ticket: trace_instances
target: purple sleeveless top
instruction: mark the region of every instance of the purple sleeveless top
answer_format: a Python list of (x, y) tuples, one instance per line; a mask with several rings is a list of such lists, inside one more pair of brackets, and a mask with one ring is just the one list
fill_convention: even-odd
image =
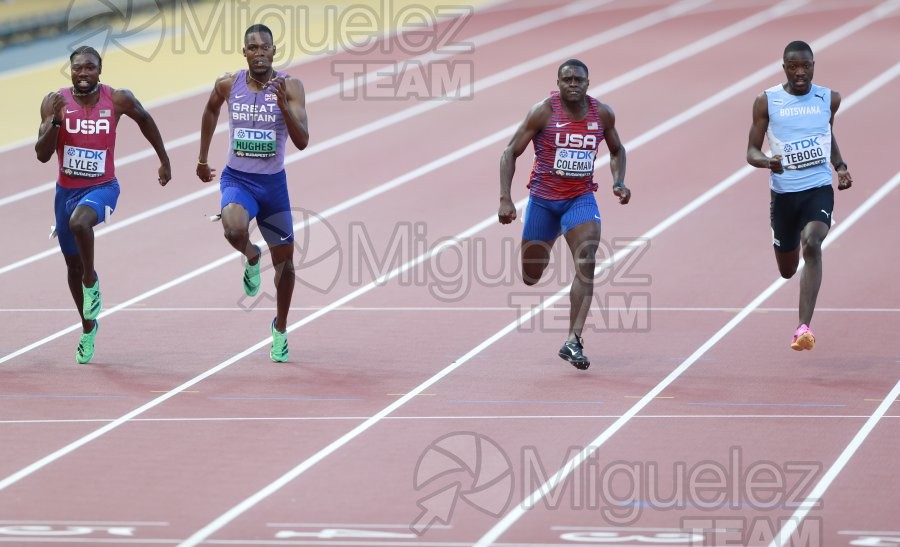
[[(247, 86), (247, 69), (238, 72), (233, 83), (229, 100), (229, 129), (230, 141), (227, 165), (233, 169), (249, 173), (270, 174), (278, 173), (284, 169), (284, 154), (287, 129), (282, 113), (277, 104), (277, 97), (269, 88), (257, 93)], [(276, 76), (287, 77), (287, 74), (276, 72)]]

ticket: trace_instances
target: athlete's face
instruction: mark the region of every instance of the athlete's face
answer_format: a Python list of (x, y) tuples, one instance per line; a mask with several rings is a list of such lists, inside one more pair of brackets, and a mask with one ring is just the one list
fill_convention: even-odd
[(271, 68), (276, 50), (271, 37), (268, 33), (262, 32), (250, 33), (245, 38), (245, 43), (242, 51), (248, 63), (248, 68), (252, 74), (260, 76), (265, 76)]
[(88, 53), (81, 53), (73, 57), (70, 65), (72, 82), (75, 89), (80, 92), (86, 92), (90, 91), (97, 85), (101, 71), (100, 65), (100, 61), (95, 55)]
[(559, 71), (557, 83), (559, 88), (561, 98), (565, 101), (572, 102), (579, 102), (583, 100), (587, 92), (589, 85), (589, 80), (586, 70), (578, 66), (570, 66), (566, 65)]
[(814, 72), (814, 62), (812, 54), (808, 51), (790, 51), (784, 57), (783, 62), (783, 66), (787, 81), (788, 92), (795, 95), (803, 95), (809, 92)]

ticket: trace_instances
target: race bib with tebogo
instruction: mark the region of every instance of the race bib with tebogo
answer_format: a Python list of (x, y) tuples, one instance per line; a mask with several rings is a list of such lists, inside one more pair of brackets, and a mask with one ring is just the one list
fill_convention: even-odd
[[(785, 170), (799, 170), (825, 164), (828, 160), (831, 143), (827, 137), (819, 136), (809, 138), (800, 139), (793, 142), (781, 144), (782, 152), (782, 164)], [(828, 139), (827, 143), (821, 142)]]
[(61, 170), (66, 176), (82, 178), (96, 178), (102, 176), (105, 172), (106, 158), (107, 150), (97, 150), (66, 145), (65, 144), (63, 152), (63, 157)]
[(588, 150), (564, 148), (557, 148), (554, 161), (554, 171), (556, 175), (568, 178), (585, 178), (591, 176), (593, 172), (596, 150)]
[(276, 131), (269, 129), (235, 128), (233, 132), (232, 146), (234, 156), (245, 158), (270, 158), (276, 156)]

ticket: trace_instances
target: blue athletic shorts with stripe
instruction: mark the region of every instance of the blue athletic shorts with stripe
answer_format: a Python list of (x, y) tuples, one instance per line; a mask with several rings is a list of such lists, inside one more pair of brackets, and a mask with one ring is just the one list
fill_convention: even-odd
[(107, 182), (91, 187), (72, 189), (63, 187), (57, 184), (54, 205), (57, 239), (63, 255), (68, 256), (75, 256), (79, 254), (74, 237), (69, 226), (70, 217), (78, 206), (86, 206), (92, 208), (97, 214), (97, 224), (106, 221), (115, 209), (120, 192), (120, 188), (116, 178)]
[(286, 174), (284, 170), (273, 174), (262, 174), (239, 171), (226, 166), (222, 171), (220, 180), (221, 208), (231, 203), (239, 204), (248, 211), (250, 219), (256, 218), (258, 226), (266, 242), (271, 246), (289, 244), (294, 241), (293, 224), (289, 194), (287, 188)]
[(560, 234), (564, 234), (579, 225), (588, 222), (602, 222), (594, 193), (588, 193), (568, 200), (549, 200), (530, 196), (525, 214), (523, 234), (522, 239), (526, 241), (554, 241)]

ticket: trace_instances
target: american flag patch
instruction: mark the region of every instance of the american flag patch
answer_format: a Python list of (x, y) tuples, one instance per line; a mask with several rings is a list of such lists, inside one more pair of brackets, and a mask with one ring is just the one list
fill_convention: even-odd
[(99, 112), (99, 116), (102, 117), (111, 117), (111, 110), (109, 109), (101, 109)]
[(588, 122), (587, 127), (588, 130), (597, 130), (599, 129), (599, 125), (598, 122)]

